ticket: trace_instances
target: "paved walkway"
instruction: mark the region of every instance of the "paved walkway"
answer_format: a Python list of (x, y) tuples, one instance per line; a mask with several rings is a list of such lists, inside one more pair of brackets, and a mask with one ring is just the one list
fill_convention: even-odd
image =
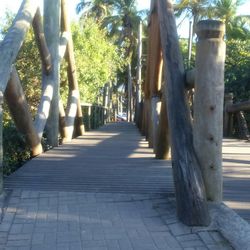
[(110, 124), (95, 132), (90, 132), (68, 144), (52, 150), (34, 159), (5, 180), (9, 199), (0, 228), (0, 249), (22, 250), (27, 249), (41, 249), (104, 250), (151, 250), (160, 249), (164, 250), (177, 249), (195, 250), (212, 249), (232, 249), (225, 239), (216, 231), (212, 229), (186, 227), (177, 220), (176, 216), (170, 162), (153, 159), (152, 149), (148, 149), (147, 144), (138, 133), (133, 125), (125, 123)]

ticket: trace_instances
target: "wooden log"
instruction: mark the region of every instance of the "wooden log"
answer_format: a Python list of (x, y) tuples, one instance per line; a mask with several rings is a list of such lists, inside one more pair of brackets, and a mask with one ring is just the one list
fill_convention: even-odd
[(25, 95), (22, 88), (18, 74), (15, 68), (13, 67), (12, 73), (6, 89), (4, 95), (11, 114), (17, 128), (25, 137), (26, 141), (29, 146), (31, 150), (31, 155), (36, 156), (42, 153), (43, 149), (40, 140), (33, 124), (32, 118), (27, 101), (26, 100)]
[(12, 69), (12, 65), (16, 59), (18, 53), (23, 43), (26, 34), (29, 28), (38, 7), (38, 2), (30, 0), (24, 0), (21, 5), (11, 27), (8, 31), (3, 40), (0, 44), (0, 89), (4, 94)]
[(185, 84), (186, 89), (189, 90), (193, 88), (194, 88), (195, 84), (195, 79), (196, 71), (195, 69), (191, 69), (191, 70), (186, 71), (185, 78), (186, 79)]
[(233, 103), (233, 93), (226, 93), (224, 99), (224, 113), (223, 130), (223, 135), (226, 137), (230, 136), (232, 134), (233, 126), (233, 114), (228, 112), (227, 109), (229, 105), (230, 107)]
[(60, 0), (56, 0), (52, 1), (48, 0), (44, 0), (44, 28), (45, 36), (52, 60), (52, 70), (50, 75), (43, 74), (43, 80), (45, 85), (51, 83), (53, 87), (53, 96), (50, 107), (49, 116), (46, 125), (46, 133), (49, 144), (53, 147), (57, 147), (59, 143), (58, 139), (59, 131), (59, 93), (60, 63), (59, 54), (60, 32)]
[(1, 196), (4, 192), (4, 188), (3, 175), (3, 94), (0, 89), (0, 194)]
[(161, 101), (159, 96), (158, 95), (151, 97), (151, 111), (152, 111), (151, 115), (152, 133), (152, 144), (154, 151), (155, 152), (156, 152), (157, 144), (157, 136), (159, 127), (159, 123), (161, 107)]
[(128, 76), (128, 91), (127, 95), (128, 93), (127, 106), (128, 107), (127, 114), (127, 120), (128, 122), (132, 122), (133, 120), (132, 115), (133, 117), (132, 110), (132, 101), (133, 103), (132, 94), (132, 76), (131, 67), (131, 63), (129, 63), (128, 66), (127, 70)]
[(196, 152), (201, 168), (205, 185), (208, 200), (215, 202), (222, 202), (222, 149), (223, 127), (223, 114), (224, 92), (224, 73), (225, 51), (226, 47), (223, 39), (225, 30), (225, 26), (222, 22), (213, 20), (204, 20), (197, 23), (196, 31), (198, 38), (198, 42), (196, 48), (196, 71), (195, 84), (194, 107), (194, 122), (193, 126), (194, 136), (194, 144)]
[(237, 120), (238, 124), (239, 132), (239, 137), (240, 139), (249, 140), (250, 138), (250, 134), (248, 128), (247, 122), (243, 111), (239, 111), (241, 112), (237, 112), (236, 115)]
[(245, 101), (243, 102), (237, 103), (230, 105), (229, 104), (226, 108), (226, 111), (230, 113), (234, 113), (242, 111), (250, 111), (250, 101)]
[(62, 139), (62, 142), (64, 137), (65, 139), (65, 134), (67, 133), (66, 128), (66, 123), (65, 118), (66, 120), (66, 115), (62, 100), (60, 98), (59, 103), (59, 128)]
[(177, 215), (182, 222), (188, 225), (208, 225), (210, 220), (207, 206), (205, 188), (193, 144), (192, 127), (190, 117), (190, 113), (188, 109), (188, 104), (185, 96), (184, 73), (184, 67), (178, 43), (178, 39), (173, 8), (172, 1), (168, 0), (167, 1), (157, 0), (157, 9), (159, 16), (161, 40), (162, 50), (163, 48), (164, 72), (165, 80), (167, 83), (166, 88), (163, 89), (164, 93), (167, 97), (168, 116), (171, 139), (171, 149), (174, 181), (176, 193), (177, 211)]
[(137, 76), (136, 93), (136, 105), (135, 116), (135, 120), (138, 128), (139, 126), (140, 120), (140, 112), (141, 94), (142, 71), (142, 35), (142, 23), (141, 21), (139, 25), (138, 36), (138, 47), (137, 64)]
[[(77, 72), (74, 54), (74, 49), (71, 31), (70, 23), (67, 12), (68, 7), (67, 6), (67, 0), (61, 0), (62, 19), (61, 22), (62, 29), (64, 32), (68, 32), (70, 34), (68, 38), (67, 48), (66, 50), (65, 57), (68, 63), (67, 73), (68, 73), (69, 86), (70, 96), (73, 96), (72, 91), (74, 91), (74, 93), (79, 90), (77, 78)], [(75, 129), (76, 133), (76, 135), (82, 135), (85, 133), (85, 129), (83, 123), (83, 118), (80, 99), (80, 95), (78, 95), (77, 105), (77, 109), (75, 113), (76, 114), (71, 113), (71, 118), (67, 120), (67, 127), (71, 127), (74, 125), (74, 121), (73, 117), (76, 117), (75, 125), (76, 125)], [(71, 139), (73, 134), (70, 135), (71, 131), (70, 129), (67, 134), (67, 140)], [(69, 102), (67, 106), (68, 106), (72, 105)], [(71, 98), (68, 100), (72, 100)], [(70, 108), (67, 109), (70, 110)]]
[(44, 31), (42, 23), (42, 19), (40, 11), (40, 9), (38, 8), (35, 16), (33, 22), (33, 28), (36, 40), (40, 55), (44, 71), (47, 75), (51, 72), (52, 68), (52, 65), (51, 56), (48, 48), (47, 45), (44, 33)]
[(161, 108), (159, 122), (158, 131), (156, 139), (156, 148), (155, 152), (157, 160), (158, 159), (164, 159), (168, 160), (171, 158), (170, 151), (170, 135), (168, 119), (167, 114), (168, 116), (167, 111), (166, 106), (167, 108), (167, 103), (165, 95), (163, 95), (162, 98)]

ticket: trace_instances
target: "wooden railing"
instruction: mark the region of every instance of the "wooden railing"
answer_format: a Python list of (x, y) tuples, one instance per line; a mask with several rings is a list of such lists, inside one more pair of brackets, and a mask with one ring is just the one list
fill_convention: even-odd
[[(76, 73), (77, 72), (74, 55), (74, 51), (69, 19), (67, 15), (67, 0), (44, 0), (43, 15), (43, 22), (42, 20), (38, 1), (28, 0), (23, 0), (18, 12), (11, 26), (0, 45), (0, 112), (1, 125), (0, 130), (1, 137), (0, 144), (0, 163), (1, 167), (0, 184), (0, 193), (3, 193), (3, 177), (2, 148), (2, 111), (3, 97), (5, 97), (6, 102), (18, 130), (25, 135), (26, 141), (30, 148), (32, 156), (39, 155), (43, 150), (41, 143), (41, 139), (45, 130), (46, 124), (46, 134), (49, 144), (53, 147), (59, 144), (58, 136), (60, 131), (62, 142), (70, 141), (72, 137), (84, 134), (83, 116)], [(41, 85), (42, 93), (37, 113), (33, 121), (17, 70), (15, 68), (15, 61), (18, 53), (25, 39), (25, 35), (32, 26), (35, 35), (36, 43), (40, 53), (42, 68), (42, 81)], [(64, 106), (59, 96), (60, 82), (59, 71), (61, 61), (64, 57), (67, 63), (68, 85), (68, 103)], [(100, 118), (101, 114), (96, 115), (94, 110), (91, 115), (98, 118), (93, 118), (92, 128), (102, 124), (104, 120)]]
[[(170, 146), (177, 203), (177, 213), (180, 220), (188, 225), (208, 225), (210, 220), (208, 212), (207, 201), (222, 202), (222, 142), (224, 77), (225, 44), (223, 40), (225, 25), (218, 21), (209, 20), (198, 23), (196, 30), (198, 38), (196, 57), (196, 69), (191, 72), (185, 72), (179, 45), (172, 2), (171, 0), (152, 0), (148, 30), (148, 51), (146, 77), (143, 89), (144, 93), (143, 108), (143, 120), (142, 124), (137, 123), (142, 132), (155, 152), (156, 158), (165, 159), (170, 159)], [(187, 96), (188, 91), (193, 88), (195, 89), (193, 116), (192, 118)]]
[[(245, 113), (250, 111), (250, 101), (239, 102), (237, 103), (233, 103), (233, 93), (229, 93), (225, 95), (224, 118), (224, 136), (227, 137), (231, 137), (236, 134), (236, 137), (237, 135), (239, 139), (249, 140), (250, 139), (250, 135), (248, 125), (246, 120)], [(237, 124), (238, 130), (236, 133), (235, 129), (235, 123)]]

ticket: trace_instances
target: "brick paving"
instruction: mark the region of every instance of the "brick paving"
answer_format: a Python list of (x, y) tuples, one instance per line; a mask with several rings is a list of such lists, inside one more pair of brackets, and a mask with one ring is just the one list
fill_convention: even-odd
[(232, 249), (227, 241), (215, 230), (207, 228), (193, 228), (185, 226), (177, 220), (173, 188), (171, 162), (154, 160), (154, 154), (132, 124), (122, 123), (124, 124), (110, 124), (97, 131), (93, 131), (69, 143), (49, 151), (30, 161), (9, 177), (5, 179), (5, 187), (8, 193), (0, 230), (0, 249), (11, 250), (76, 250), (80, 249), (90, 250), (177, 250)]
[(0, 249), (13, 250), (67, 250), (159, 250), (167, 250), (174, 249), (179, 250), (232, 249), (226, 241), (218, 232), (188, 227), (177, 221), (175, 209), (175, 203), (173, 198), (163, 194), (130, 194), (108, 193), (69, 192), (47, 191), (34, 191), (20, 190), (16, 189), (9, 193), (9, 197), (8, 204), (5, 209), (3, 220), (0, 226)]

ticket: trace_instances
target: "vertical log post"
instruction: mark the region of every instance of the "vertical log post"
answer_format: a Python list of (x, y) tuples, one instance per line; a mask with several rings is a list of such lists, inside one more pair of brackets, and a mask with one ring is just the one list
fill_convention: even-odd
[(131, 69), (131, 65), (129, 62), (128, 66), (127, 71), (128, 69), (128, 88), (127, 92), (128, 96), (127, 103), (127, 120), (128, 122), (132, 122), (132, 80)]
[(53, 86), (53, 97), (51, 102), (50, 113), (46, 126), (47, 137), (50, 145), (54, 147), (58, 145), (59, 121), (59, 69), (60, 65), (59, 54), (59, 45), (60, 39), (59, 41), (60, 29), (60, 0), (56, 0), (52, 1), (48, 0), (44, 0), (44, 27), (45, 35), (49, 51), (51, 55), (52, 61), (52, 71), (50, 75), (43, 74), (43, 80), (48, 82), (52, 82)]
[(233, 93), (226, 93), (224, 99), (224, 114), (223, 131), (223, 135), (226, 137), (230, 136), (232, 134), (233, 122), (233, 114), (227, 111), (228, 107), (232, 105), (233, 103)]
[(156, 0), (159, 17), (161, 42), (163, 52), (164, 66), (164, 75), (167, 88), (162, 89), (167, 97), (168, 116), (171, 138), (171, 149), (174, 181), (176, 193), (177, 211), (177, 215), (182, 222), (188, 225), (208, 225), (210, 221), (206, 199), (206, 195), (203, 181), (199, 166), (193, 145), (193, 139), (192, 128), (189, 109), (185, 93), (185, 77), (183, 61), (179, 47), (177, 31), (174, 14), (173, 5), (171, 0)]
[(250, 136), (248, 128), (246, 119), (243, 111), (240, 111), (236, 113), (237, 123), (238, 121), (239, 134), (239, 138), (245, 140), (249, 140)]
[(3, 185), (3, 126), (2, 122), (3, 116), (3, 94), (1, 90), (0, 92), (0, 195), (2, 195), (4, 190)]
[(165, 95), (163, 94), (161, 102), (161, 110), (160, 114), (158, 130), (157, 129), (156, 143), (156, 147), (155, 152), (157, 160), (158, 159), (166, 159), (166, 160), (170, 159), (170, 134), (167, 113), (167, 103)]
[(141, 84), (142, 76), (141, 78), (142, 64), (142, 27), (142, 23), (141, 21), (139, 25), (138, 38), (138, 45), (137, 70), (137, 76), (136, 93), (136, 107), (135, 118), (137, 126), (139, 127), (141, 108), (140, 110), (141, 96)]
[(43, 149), (40, 140), (33, 124), (32, 117), (29, 108), (28, 104), (25, 97), (18, 74), (15, 68), (13, 67), (12, 73), (6, 89), (4, 95), (11, 114), (17, 128), (25, 137), (26, 141), (29, 146), (31, 150), (31, 155), (36, 156), (42, 153)]
[(225, 31), (225, 26), (222, 22), (213, 20), (205, 20), (198, 22), (196, 30), (198, 38), (196, 57), (196, 70), (195, 85), (194, 108), (194, 144), (197, 156), (200, 163), (206, 190), (208, 200), (215, 202), (222, 202), (222, 148), (223, 126), (223, 113), (224, 91), (224, 78), (225, 46), (223, 39)]
[(66, 140), (71, 140), (72, 138), (74, 122), (75, 120), (75, 129), (76, 135), (82, 135), (86, 132), (83, 123), (83, 117), (79, 92), (79, 88), (77, 78), (77, 72), (74, 54), (74, 49), (69, 18), (67, 12), (68, 14), (67, 5), (67, 0), (61, 0), (62, 20), (61, 25), (63, 31), (69, 33), (65, 57), (68, 63), (67, 71), (69, 83), (69, 97), (68, 101), (67, 110), (72, 114), (67, 114), (66, 123), (68, 128), (68, 132)]

